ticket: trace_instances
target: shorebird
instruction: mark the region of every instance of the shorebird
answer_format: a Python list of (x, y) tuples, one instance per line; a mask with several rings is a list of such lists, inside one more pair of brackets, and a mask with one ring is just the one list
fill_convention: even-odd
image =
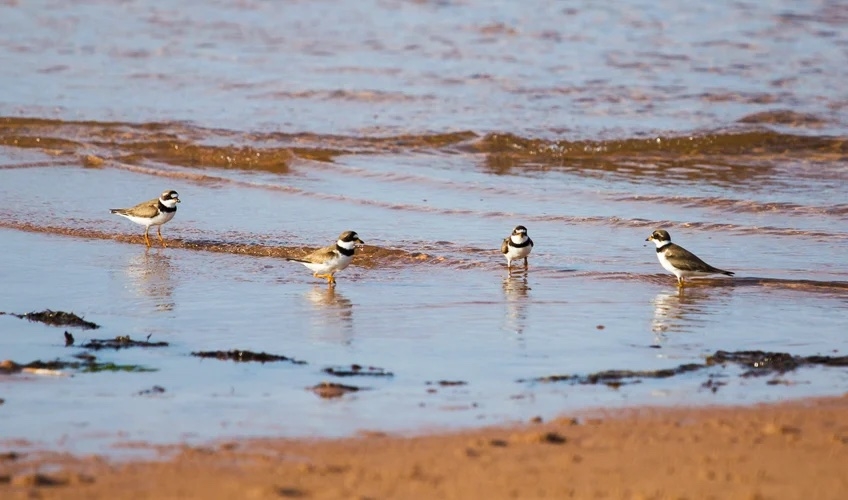
[(518, 259), (523, 258), (525, 268), (529, 267), (527, 256), (530, 254), (534, 244), (527, 234), (527, 228), (521, 225), (515, 227), (510, 236), (504, 239), (501, 246), (501, 251), (507, 259), (508, 269), (511, 269), (511, 261)]
[(688, 277), (721, 274), (733, 276), (734, 272), (718, 269), (708, 264), (692, 253), (680, 246), (672, 243), (668, 232), (658, 228), (645, 240), (655, 242), (657, 256), (660, 263), (664, 268), (675, 275), (678, 280), (678, 287), (684, 287), (684, 279)]
[(318, 249), (307, 255), (301, 258), (287, 258), (287, 260), (301, 263), (309, 269), (313, 271), (313, 277), (327, 279), (328, 284), (335, 284), (334, 274), (348, 267), (354, 256), (356, 244), (364, 244), (355, 231), (346, 231), (341, 233), (335, 243), (326, 247)]
[(177, 210), (176, 204), (180, 202), (177, 191), (169, 190), (163, 192), (158, 198), (143, 202), (130, 208), (125, 208), (111, 209), (110, 212), (124, 217), (137, 224), (145, 226), (144, 239), (147, 248), (151, 247), (148, 233), (151, 226), (157, 226), (157, 233), (163, 247), (167, 247), (161, 233), (161, 226), (165, 223), (173, 219)]

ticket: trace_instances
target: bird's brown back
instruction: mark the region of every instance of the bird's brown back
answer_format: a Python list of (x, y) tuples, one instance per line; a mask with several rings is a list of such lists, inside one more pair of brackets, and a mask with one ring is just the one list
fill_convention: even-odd
[(112, 213), (137, 216), (140, 217), (155, 217), (158, 213), (159, 198), (149, 200), (138, 204), (130, 208), (112, 209)]

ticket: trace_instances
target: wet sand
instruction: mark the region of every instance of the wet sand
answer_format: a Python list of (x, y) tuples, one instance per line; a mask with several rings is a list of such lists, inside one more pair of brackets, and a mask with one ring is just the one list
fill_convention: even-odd
[(370, 498), (742, 498), (746, 499), (845, 498), (848, 492), (848, 394), (842, 397), (749, 407), (648, 409), (614, 412), (607, 410), (562, 417), (547, 423), (536, 422), (455, 433), (408, 437), (369, 432), (353, 438), (331, 440), (312, 439), (225, 441), (211, 447), (160, 447), (161, 460), (122, 462), (111, 462), (96, 456), (72, 456), (55, 453), (6, 454), (0, 458), (0, 494), (5, 498)]

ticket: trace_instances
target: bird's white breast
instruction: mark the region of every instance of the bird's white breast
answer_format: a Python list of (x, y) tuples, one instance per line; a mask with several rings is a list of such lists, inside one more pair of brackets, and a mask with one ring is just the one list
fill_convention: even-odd
[(118, 215), (122, 216), (137, 224), (147, 227), (164, 224), (172, 219), (177, 212), (160, 212), (152, 218), (150, 218), (118, 213)]
[(683, 272), (673, 266), (666, 257), (664, 252), (657, 252), (657, 256), (659, 261), (663, 268), (664, 268), (671, 273), (679, 277), (680, 277)]
[[(529, 255), (532, 249), (532, 245), (528, 245), (523, 247), (515, 247), (511, 245), (508, 245), (508, 249), (506, 255), (508, 259), (517, 259), (525, 257)], [(515, 236), (510, 236), (510, 241), (514, 244), (522, 244), (527, 241), (527, 237), (519, 238)]]
[(353, 259), (353, 257), (337, 253), (331, 258), (321, 263), (301, 262), (307, 268), (316, 273), (321, 273), (336, 272), (344, 269), (349, 266)]

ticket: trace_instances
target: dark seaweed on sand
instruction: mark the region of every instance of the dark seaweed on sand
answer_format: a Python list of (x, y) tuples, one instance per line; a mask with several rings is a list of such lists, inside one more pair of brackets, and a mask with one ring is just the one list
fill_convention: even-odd
[(364, 376), (383, 377), (394, 377), (393, 373), (382, 368), (370, 366), (364, 366), (356, 364), (349, 365), (351, 366), (329, 367), (322, 370), (322, 371), (328, 374), (340, 377)]
[(613, 387), (617, 387), (626, 383), (637, 383), (644, 379), (653, 379), (666, 378), (685, 373), (697, 371), (716, 365), (735, 364), (750, 368), (741, 374), (742, 377), (760, 376), (772, 374), (782, 374), (804, 366), (848, 366), (848, 356), (799, 356), (790, 354), (759, 351), (741, 351), (735, 352), (717, 351), (712, 355), (708, 356), (703, 364), (693, 363), (685, 364), (672, 368), (653, 370), (609, 370), (583, 375), (554, 375), (519, 381), (548, 382), (564, 381), (576, 384), (603, 384)]
[(150, 342), (149, 340), (139, 341), (133, 340), (128, 336), (119, 336), (112, 339), (91, 339), (80, 347), (93, 350), (108, 349), (118, 349), (134, 347), (164, 347), (170, 345), (166, 342)]
[(96, 329), (101, 326), (85, 320), (75, 314), (62, 311), (54, 311), (47, 309), (40, 312), (33, 312), (22, 314), (8, 313), (8, 314), (22, 319), (26, 319), (30, 321), (39, 322), (53, 326), (61, 326), (78, 327), (84, 329)]
[(294, 364), (306, 364), (306, 362), (285, 356), (265, 353), (266, 352), (257, 353), (245, 350), (230, 350), (228, 351), (209, 351), (191, 352), (192, 356), (203, 358), (212, 358), (222, 360), (230, 360), (238, 362), (259, 362), (261, 363), (283, 361), (290, 362)]
[(162, 387), (155, 384), (152, 388), (139, 391), (136, 395), (150, 395), (161, 394), (166, 392), (165, 388)]
[(555, 375), (537, 378), (531, 380), (539, 382), (550, 382), (567, 381), (579, 384), (603, 384), (617, 387), (631, 381), (631, 383), (637, 382), (643, 379), (655, 379), (668, 378), (680, 374), (699, 370), (706, 367), (706, 365), (696, 364), (685, 364), (674, 368), (654, 370), (609, 370), (597, 372), (586, 375)]
[(813, 365), (839, 367), (848, 367), (848, 356), (824, 356), (820, 355), (800, 356), (783, 353), (756, 351), (739, 351), (735, 352), (717, 351), (712, 355), (707, 357), (706, 366), (731, 363), (737, 364), (750, 368), (741, 375), (747, 377), (768, 375), (773, 373), (782, 374), (800, 367)]
[(67, 369), (77, 370), (86, 373), (111, 372), (151, 372), (157, 370), (137, 365), (120, 365), (110, 362), (98, 362), (94, 356), (90, 356), (78, 361), (69, 361), (55, 360), (46, 362), (38, 360), (25, 364), (18, 364), (8, 360), (0, 364), (0, 374), (11, 374), (20, 372), (26, 369), (42, 369), (56, 371)]
[(463, 386), (468, 385), (468, 382), (459, 380), (440, 380), (435, 382), (427, 381), (425, 385), (438, 385), (442, 387), (452, 387)]

